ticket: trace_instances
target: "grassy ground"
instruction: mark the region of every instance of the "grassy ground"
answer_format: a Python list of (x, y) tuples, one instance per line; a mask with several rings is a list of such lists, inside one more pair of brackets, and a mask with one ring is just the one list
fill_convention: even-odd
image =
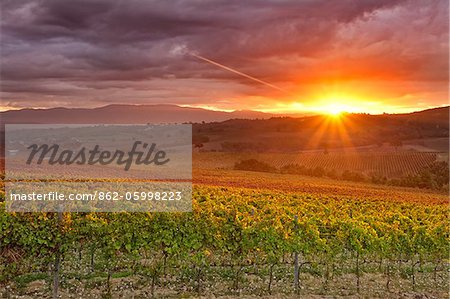
[[(233, 279), (229, 277), (227, 269), (217, 269), (209, 274), (210, 278), (215, 278), (213, 283), (205, 282), (203, 288), (199, 291), (195, 289), (195, 283), (187, 277), (182, 281), (176, 281), (166, 278), (160, 279), (154, 289), (154, 296), (158, 298), (258, 298), (278, 299), (278, 298), (401, 298), (409, 299), (432, 298), (448, 298), (448, 293), (443, 285), (446, 275), (442, 271), (438, 275), (438, 279), (434, 280), (431, 276), (424, 274), (418, 276), (421, 282), (413, 291), (411, 282), (406, 276), (407, 268), (402, 272), (397, 272), (390, 286), (390, 291), (386, 290), (386, 278), (383, 274), (375, 273), (368, 273), (362, 276), (361, 283), (364, 287), (357, 293), (354, 274), (347, 274), (334, 278), (330, 277), (326, 284), (325, 279), (311, 270), (300, 275), (300, 290), (298, 294), (293, 294), (291, 281), (292, 273), (290, 265), (286, 266), (280, 265), (274, 271), (275, 276), (270, 293), (267, 287), (268, 283), (267, 274), (268, 269), (262, 269), (257, 273), (251, 268), (244, 269), (245, 275), (241, 281), (239, 289), (233, 289)], [(101, 274), (82, 277), (74, 276), (63, 280), (63, 288), (60, 298), (151, 298), (152, 286), (142, 277), (125, 272), (115, 274), (110, 281), (111, 293), (107, 291), (106, 277)], [(15, 278), (21, 284), (19, 288), (14, 290), (12, 298), (51, 298), (48, 275), (31, 275)]]

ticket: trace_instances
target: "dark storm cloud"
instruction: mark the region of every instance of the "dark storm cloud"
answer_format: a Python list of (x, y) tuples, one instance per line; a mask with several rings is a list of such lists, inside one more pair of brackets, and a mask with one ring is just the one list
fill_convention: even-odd
[[(3, 100), (16, 103), (22, 99), (25, 105), (32, 106), (32, 95), (66, 96), (76, 105), (110, 96), (110, 90), (128, 88), (129, 98), (134, 98), (133, 92), (147, 91), (151, 102), (157, 81), (161, 89), (167, 89), (174, 102), (192, 80), (203, 80), (205, 90), (210, 86), (204, 81), (211, 80), (214, 87), (218, 79), (233, 94), (251, 94), (257, 87), (254, 82), (214, 67), (185, 54), (191, 51), (271, 82), (293, 84), (300, 80), (307, 82), (342, 74), (342, 60), (347, 58), (354, 75), (379, 76), (391, 72), (397, 73), (400, 78), (416, 80), (444, 80), (447, 73), (442, 66), (443, 54), (448, 47), (446, 38), (448, 31), (448, 1), (367, 0), (363, 1), (350, 0), (336, 1), (323, 0), (261, 1), (222, 0), (216, 1), (187, 0), (177, 1), (45, 0), (28, 1), (2, 0), (2, 51), (1, 55)], [(374, 72), (369, 72), (353, 63), (371, 58)], [(372, 21), (375, 17), (387, 22)]]

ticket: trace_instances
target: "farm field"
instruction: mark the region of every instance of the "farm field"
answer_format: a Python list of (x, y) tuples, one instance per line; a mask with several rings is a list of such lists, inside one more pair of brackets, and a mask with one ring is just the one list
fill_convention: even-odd
[(449, 138), (429, 138), (421, 140), (409, 140), (404, 142), (402, 148), (407, 149), (413, 149), (419, 151), (425, 151), (448, 152), (449, 150)]
[[(446, 298), (449, 278), (448, 248), (449, 244), (448, 194), (436, 191), (361, 183), (299, 175), (233, 170), (234, 160), (254, 157), (281, 167), (284, 157), (294, 158), (292, 154), (259, 154), (195, 153), (193, 175), (193, 213), (65, 213), (60, 220), (56, 213), (5, 213), (3, 203), (0, 208), (0, 293), (7, 298), (52, 298), (52, 281), (59, 276), (60, 294), (65, 298), (115, 298), (146, 298), (215, 297), (224, 298), (241, 297), (294, 298), (353, 297), (382, 298)], [(309, 157), (334, 157), (334, 163), (338, 163), (337, 155), (303, 154)], [(435, 153), (421, 153), (423, 160), (435, 158)], [(412, 154), (403, 160), (413, 162), (418, 153)], [(298, 267), (298, 284), (294, 282), (296, 263)], [(54, 270), (57, 260), (59, 271)]]
[(345, 170), (357, 172), (369, 175), (374, 174), (390, 177), (402, 175), (416, 174), (425, 167), (430, 165), (437, 160), (448, 160), (448, 153), (424, 152), (346, 152), (314, 153), (240, 153), (218, 152), (203, 152), (194, 154), (194, 164), (196, 168), (208, 168), (233, 169), (234, 163), (248, 159), (255, 159), (266, 163), (279, 169), (284, 166), (291, 164), (295, 164), (313, 169), (317, 167), (329, 170), (345, 171)]
[[(448, 161), (448, 152), (343, 150), (326, 152), (277, 153), (223, 152), (193, 152), (193, 211), (188, 213), (5, 213), (4, 204), (0, 202), (0, 294), (7, 298), (56, 298), (52, 291), (57, 284), (61, 298), (232, 298), (238, 297), (247, 298), (447, 298), (450, 268), (448, 253), (449, 243), (448, 194), (437, 190), (400, 187), (345, 180), (341, 177), (320, 177), (280, 172), (284, 166), (295, 164), (312, 169), (318, 168), (394, 177), (417, 173), (437, 161)], [(267, 172), (236, 170), (234, 163), (249, 159), (261, 161), (274, 167), (275, 171)]]
[[(60, 259), (61, 294), (68, 298), (78, 298), (79, 294), (86, 298), (122, 298), (133, 294), (135, 298), (161, 297), (170, 298), (206, 296), (254, 296), (258, 294), (272, 298), (339, 296), (350, 297), (354, 296), (386, 298), (446, 298), (448, 287), (448, 197), (443, 194), (400, 188), (388, 188), (367, 184), (344, 183), (323, 179), (240, 171), (223, 171), (196, 170), (194, 174), (193, 213), (66, 213), (58, 227), (57, 215), (51, 213), (31, 214), (8, 214), (2, 209), (0, 213), (1, 286), (4, 294), (28, 298), (51, 297), (52, 266), (56, 257)], [(294, 288), (295, 253), (299, 260), (299, 286)]]
[(394, 201), (404, 201), (421, 203), (430, 201), (442, 204), (448, 203), (448, 194), (441, 192), (429, 190), (378, 185), (375, 184), (341, 181), (325, 178), (320, 178), (296, 175), (255, 172), (234, 170), (218, 169), (194, 169), (193, 174), (193, 179), (194, 183), (202, 186), (212, 186), (237, 187), (258, 190), (270, 189), (288, 193), (321, 195), (325, 196), (348, 197), (367, 199)]

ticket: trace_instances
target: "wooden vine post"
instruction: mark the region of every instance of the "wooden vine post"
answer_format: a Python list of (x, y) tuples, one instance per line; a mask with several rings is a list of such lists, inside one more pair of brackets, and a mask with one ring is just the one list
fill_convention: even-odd
[[(298, 252), (295, 252), (294, 255), (294, 290), (297, 295), (299, 292), (299, 261)], [(296, 214), (294, 217), (294, 230), (296, 234), (298, 230), (298, 217)]]
[[(55, 299), (59, 298), (59, 290), (60, 282), (59, 278), (60, 274), (61, 254), (61, 244), (57, 243), (56, 246), (55, 259), (53, 271), (53, 279), (52, 294), (52, 298)], [(62, 229), (62, 225), (63, 213), (58, 211), (57, 216), (57, 233), (60, 234)]]

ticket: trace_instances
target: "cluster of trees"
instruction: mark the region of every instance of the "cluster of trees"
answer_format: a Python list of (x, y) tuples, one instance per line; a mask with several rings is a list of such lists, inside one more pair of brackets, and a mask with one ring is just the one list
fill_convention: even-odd
[(442, 161), (436, 162), (420, 171), (418, 174), (402, 176), (397, 178), (389, 178), (377, 174), (373, 174), (369, 176), (362, 173), (346, 170), (339, 172), (334, 169), (325, 169), (321, 167), (309, 168), (302, 165), (294, 164), (285, 165), (278, 169), (270, 164), (254, 159), (250, 159), (235, 163), (234, 169), (240, 170), (266, 172), (270, 172), (286, 174), (291, 174), (304, 175), (318, 177), (326, 177), (334, 179), (339, 179), (357, 182), (370, 182), (378, 184), (397, 186), (422, 188), (429, 189), (447, 191), (449, 190), (449, 163)]
[(393, 178), (389, 179), (385, 177), (377, 176), (375, 175), (371, 177), (371, 181), (374, 183), (392, 185), (397, 186), (410, 187), (414, 187), (430, 189), (446, 191), (450, 190), (449, 189), (449, 164), (443, 161), (439, 161), (432, 164), (430, 166), (423, 169), (417, 174), (413, 175), (409, 175), (403, 176), (399, 178)]
[(249, 160), (245, 160), (238, 162), (236, 162), (234, 168), (237, 170), (260, 171), (258, 172), (277, 172), (277, 169), (267, 163), (254, 159), (247, 159)]
[(234, 164), (234, 169), (239, 170), (251, 171), (266, 172), (278, 173), (287, 174), (294, 174), (311, 176), (318, 177), (327, 177), (335, 179), (340, 179), (353, 181), (360, 182), (364, 181), (368, 178), (362, 174), (355, 172), (347, 170), (343, 171), (342, 173), (338, 173), (335, 169), (325, 169), (321, 167), (309, 168), (302, 165), (294, 164), (290, 164), (283, 166), (279, 169), (265, 162), (260, 161), (255, 159), (249, 159), (247, 160), (243, 160)]
[(335, 169), (326, 169), (321, 167), (309, 168), (301, 165), (295, 164), (289, 164), (280, 168), (280, 173), (291, 174), (298, 174), (317, 177), (327, 177), (335, 179), (342, 179), (352, 181), (361, 182), (365, 180), (365, 176), (359, 173), (347, 170), (343, 171), (342, 173), (338, 173)]

